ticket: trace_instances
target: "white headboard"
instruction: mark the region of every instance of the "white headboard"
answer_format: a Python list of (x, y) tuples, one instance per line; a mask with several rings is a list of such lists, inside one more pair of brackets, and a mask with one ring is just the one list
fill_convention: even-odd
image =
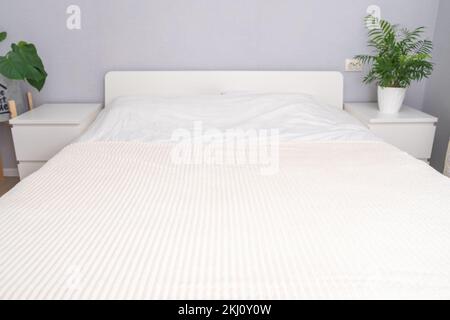
[(219, 94), (225, 91), (252, 91), (274, 93), (304, 93), (314, 95), (319, 101), (343, 109), (343, 75), (338, 72), (309, 72), (287, 71), (137, 71), (115, 71), (105, 74), (105, 106), (118, 97), (128, 95), (165, 95)]

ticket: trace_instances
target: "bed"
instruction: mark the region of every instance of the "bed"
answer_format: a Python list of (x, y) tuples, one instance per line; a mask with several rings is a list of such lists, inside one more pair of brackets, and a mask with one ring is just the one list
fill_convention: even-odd
[[(450, 299), (450, 181), (425, 164), (381, 141), (343, 111), (343, 79), (339, 73), (329, 72), (114, 72), (107, 75), (105, 85), (105, 109), (86, 133), (52, 159), (40, 170), (23, 181), (0, 200), (0, 299)], [(217, 153), (232, 140), (220, 134), (237, 127), (251, 144), (233, 144), (234, 150), (248, 156), (256, 149), (270, 155), (257, 161), (224, 161), (224, 154)], [(202, 157), (174, 157), (174, 148), (180, 145), (180, 137), (190, 138), (183, 146), (215, 146), (201, 150)], [(247, 133), (252, 131), (264, 134), (251, 141)], [(202, 135), (195, 136), (196, 125), (201, 125)], [(277, 147), (260, 150), (263, 137), (265, 147)]]

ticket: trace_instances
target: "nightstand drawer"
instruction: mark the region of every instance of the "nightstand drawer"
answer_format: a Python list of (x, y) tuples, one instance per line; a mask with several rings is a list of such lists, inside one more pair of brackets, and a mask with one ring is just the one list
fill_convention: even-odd
[(25, 178), (38, 170), (43, 167), (46, 163), (47, 162), (19, 162), (18, 165), (19, 175), (21, 180)]
[(419, 159), (428, 159), (431, 157), (434, 138), (435, 137), (436, 127), (434, 124), (372, 124), (368, 126), (374, 133), (385, 141), (393, 145)]
[(415, 157), (420, 160), (428, 162), (431, 157), (434, 139), (438, 118), (407, 106), (403, 106), (399, 113), (395, 114), (384, 114), (380, 112), (377, 103), (345, 103), (345, 110), (367, 127), (376, 135), (381, 138), (386, 142), (391, 144)]
[(85, 126), (78, 126), (74, 125), (70, 126), (41, 126), (15, 126), (12, 128), (12, 132), (16, 153), (17, 160), (20, 162), (25, 161), (47, 161), (55, 155), (62, 149), (69, 144), (83, 133)]
[(102, 107), (101, 103), (93, 103), (89, 104), (46, 104), (32, 110), (10, 120), (11, 127), (20, 177), (23, 178), (38, 170), (49, 160), (65, 147), (73, 142), (82, 135), (96, 118)]

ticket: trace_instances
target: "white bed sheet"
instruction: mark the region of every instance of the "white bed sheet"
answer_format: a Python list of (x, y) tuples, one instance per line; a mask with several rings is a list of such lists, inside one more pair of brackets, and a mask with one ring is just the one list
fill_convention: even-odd
[(35, 174), (25, 180), (0, 200), (0, 299), (450, 299), (450, 182), (425, 164), (382, 142), (301, 142), (281, 147), (280, 173), (263, 177), (254, 166), (175, 165), (169, 160), (172, 146), (131, 142), (89, 142), (70, 145)]
[(345, 112), (334, 107), (317, 103), (312, 96), (301, 94), (269, 94), (237, 93), (225, 95), (182, 97), (154, 97), (136, 96), (122, 97), (117, 99), (101, 113), (91, 128), (80, 140), (85, 142), (90, 141), (111, 141), (170, 142), (173, 132), (178, 129), (193, 130), (194, 124), (200, 121), (203, 131), (214, 129), (224, 132), (231, 129), (254, 130), (274, 129), (279, 130), (281, 141), (359, 141), (378, 140), (375, 136), (360, 123)]

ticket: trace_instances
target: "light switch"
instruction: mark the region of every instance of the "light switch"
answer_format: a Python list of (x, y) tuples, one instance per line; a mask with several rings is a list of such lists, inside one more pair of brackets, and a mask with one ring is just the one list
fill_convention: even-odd
[(348, 72), (362, 72), (363, 70), (363, 65), (359, 60), (355, 59), (346, 59), (345, 64), (345, 71)]

